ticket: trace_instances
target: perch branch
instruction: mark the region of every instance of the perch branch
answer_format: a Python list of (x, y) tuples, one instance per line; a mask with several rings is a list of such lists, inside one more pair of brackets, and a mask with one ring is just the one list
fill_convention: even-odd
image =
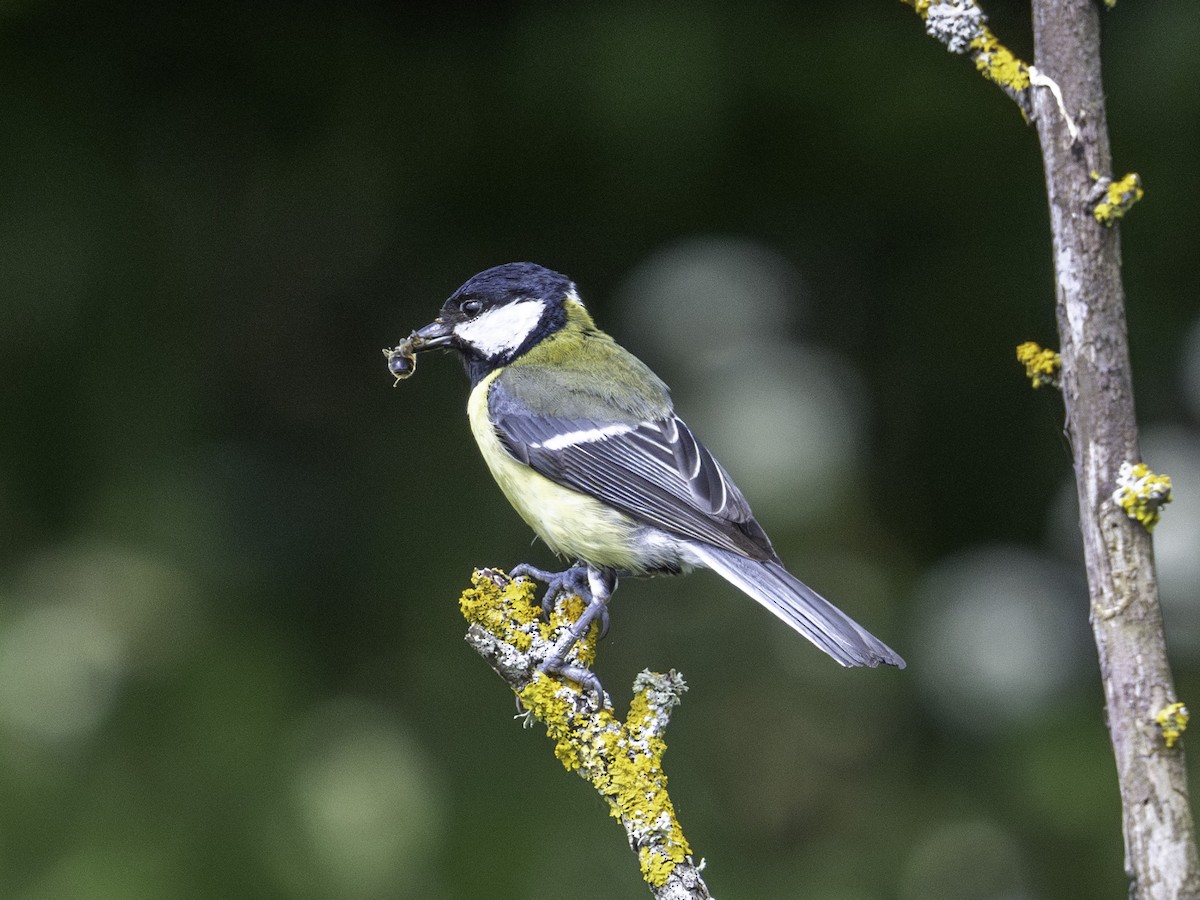
[[(694, 863), (668, 794), (661, 760), (666, 748), (663, 735), (671, 712), (687, 689), (681, 676), (673, 671), (665, 675), (642, 671), (634, 681), (634, 696), (625, 723), (616, 718), (606, 692), (598, 697), (573, 682), (539, 671), (539, 665), (553, 650), (556, 637), (583, 611), (583, 601), (573, 595), (560, 600), (547, 623), (534, 600), (534, 583), (524, 580), (512, 580), (497, 570), (475, 571), (471, 588), (463, 593), (459, 604), (469, 624), (466, 640), (513, 690), (526, 714), (544, 724), (555, 745), (555, 755), (567, 770), (575, 772), (595, 788), (624, 827), (631, 848), (638, 856), (641, 873), (657, 900), (712, 900), (700, 873), (704, 865)], [(568, 662), (585, 670), (594, 662), (598, 631), (595, 625), (571, 652)]]

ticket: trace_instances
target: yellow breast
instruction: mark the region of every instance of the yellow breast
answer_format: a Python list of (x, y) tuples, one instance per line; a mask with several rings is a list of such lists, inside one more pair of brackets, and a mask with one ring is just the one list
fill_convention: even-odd
[(599, 566), (633, 570), (640, 568), (633, 546), (633, 538), (639, 527), (632, 519), (589, 496), (559, 485), (513, 458), (504, 448), (489, 420), (487, 400), (490, 387), (502, 370), (487, 375), (473, 390), (468, 401), (468, 415), (472, 431), (493, 477), (516, 511), (555, 553), (573, 560), (578, 559)]

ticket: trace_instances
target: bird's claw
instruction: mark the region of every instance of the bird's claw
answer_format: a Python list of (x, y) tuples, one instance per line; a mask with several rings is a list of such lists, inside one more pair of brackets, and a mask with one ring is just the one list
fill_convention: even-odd
[(539, 668), (542, 672), (567, 680), (573, 681), (579, 685), (583, 694), (594, 694), (596, 699), (596, 710), (605, 708), (606, 694), (600, 681), (594, 673), (583, 667), (570, 665), (562, 661), (551, 658), (544, 661)]
[(598, 615), (600, 623), (600, 629), (597, 639), (602, 640), (607, 636), (610, 624), (610, 617), (607, 605), (603, 605), (599, 611)]

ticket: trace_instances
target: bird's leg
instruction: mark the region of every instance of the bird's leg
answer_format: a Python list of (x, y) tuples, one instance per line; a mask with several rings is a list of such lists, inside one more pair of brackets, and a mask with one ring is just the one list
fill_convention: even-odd
[(566, 664), (567, 656), (579, 640), (584, 636), (598, 616), (603, 622), (607, 621), (607, 603), (617, 584), (617, 573), (612, 570), (599, 569), (589, 566), (585, 569), (588, 583), (588, 604), (577, 620), (567, 630), (540, 666), (542, 671), (558, 675), (577, 682), (586, 689), (594, 691), (603, 704), (603, 689), (595, 675), (586, 669)]

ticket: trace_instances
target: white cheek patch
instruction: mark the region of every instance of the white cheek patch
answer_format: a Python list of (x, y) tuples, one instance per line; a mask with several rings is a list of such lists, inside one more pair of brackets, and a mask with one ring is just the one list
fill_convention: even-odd
[(610, 437), (627, 433), (634, 430), (634, 426), (619, 423), (609, 425), (559, 434), (541, 442), (540, 446), (545, 449), (552, 450), (559, 450), (577, 444), (589, 443), (606, 439)]
[(546, 309), (542, 300), (522, 299), (502, 306), (491, 308), (474, 319), (457, 326), (454, 332), (460, 339), (484, 355), (490, 357), (496, 357), (517, 349), (538, 326)]

